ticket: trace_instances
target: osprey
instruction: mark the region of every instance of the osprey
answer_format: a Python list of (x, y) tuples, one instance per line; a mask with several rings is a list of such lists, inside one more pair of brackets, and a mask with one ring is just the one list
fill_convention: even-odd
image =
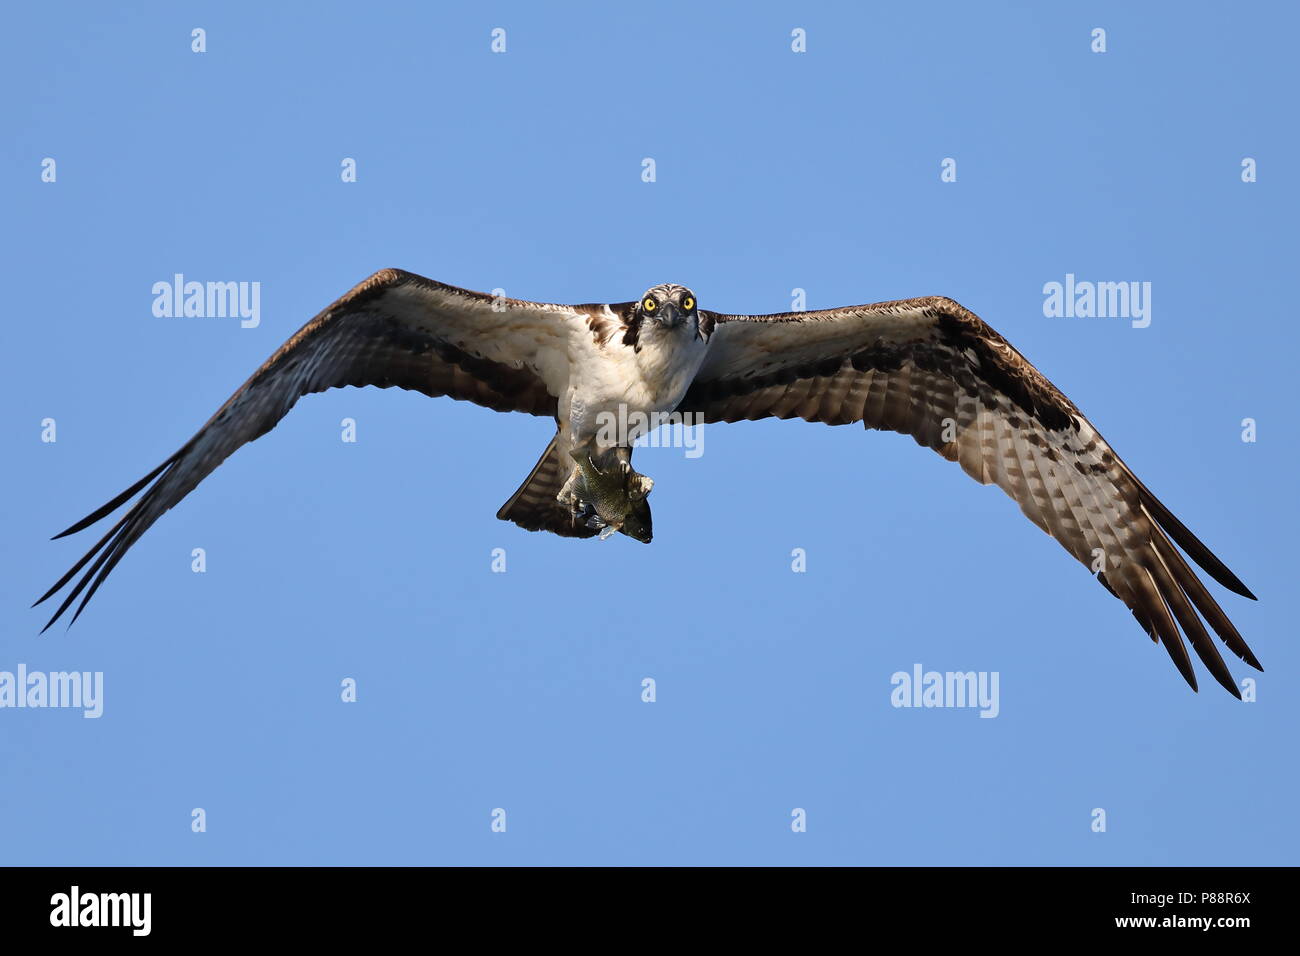
[(1074, 405), (997, 332), (951, 298), (930, 297), (799, 313), (736, 316), (703, 310), (690, 289), (672, 284), (655, 286), (633, 303), (564, 305), (501, 298), (450, 286), (399, 270), (383, 270), (367, 279), (321, 312), (279, 348), (186, 444), (137, 483), (55, 537), (82, 531), (144, 492), (88, 553), (36, 603), (49, 599), (90, 564), (45, 627), (50, 627), (84, 591), (72, 621), (136, 540), (236, 449), (270, 431), (303, 395), (343, 386), (396, 387), (554, 419), (558, 429), (531, 472), (497, 515), (526, 529), (582, 538), (610, 531), (610, 513), (636, 519), (637, 537), (649, 541), (648, 480), (630, 469), (632, 430), (615, 442), (600, 436), (601, 421), (612, 415), (645, 420), (677, 410), (709, 424), (775, 417), (896, 431), (956, 462), (979, 483), (995, 483), (1017, 502), (1024, 514), (1084, 564), (1166, 650), (1192, 689), (1198, 685), (1180, 630), (1219, 684), (1241, 696), (1203, 621), (1247, 664), (1263, 668), (1177, 547), (1223, 587), (1253, 599), (1246, 586), (1151, 493)]

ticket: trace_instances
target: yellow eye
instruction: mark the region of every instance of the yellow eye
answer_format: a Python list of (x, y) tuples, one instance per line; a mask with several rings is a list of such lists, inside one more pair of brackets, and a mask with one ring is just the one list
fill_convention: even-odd
[(682, 302), (683, 310), (690, 311), (695, 308), (695, 301), (693, 297), (687, 296)]
[(646, 312), (653, 312), (657, 307), (657, 303), (655, 299), (651, 297), (646, 297), (643, 302), (643, 307)]

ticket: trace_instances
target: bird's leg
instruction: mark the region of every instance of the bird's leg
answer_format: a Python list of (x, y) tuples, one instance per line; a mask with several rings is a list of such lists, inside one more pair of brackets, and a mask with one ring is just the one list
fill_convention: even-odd
[(614, 451), (614, 460), (624, 476), (624, 484), (629, 500), (638, 501), (645, 498), (651, 490), (654, 483), (653, 479), (635, 472), (631, 465), (632, 446), (618, 446)]
[[(589, 500), (589, 490), (580, 465), (575, 465), (557, 496), (557, 501), (568, 508), (575, 524), (598, 530), (606, 528), (607, 524), (599, 515), (595, 507)], [(594, 439), (590, 439), (575, 449), (590, 456), (594, 450)]]
[(607, 525), (599, 516), (593, 504), (584, 497), (586, 490), (585, 483), (579, 468), (575, 468), (557, 495), (557, 501), (567, 507), (575, 524), (598, 530), (603, 528)]
[(624, 474), (628, 473), (631, 469), (630, 463), (632, 451), (631, 446), (620, 445), (610, 449), (610, 455), (620, 468)]
[[(557, 496), (557, 501), (568, 506), (575, 515), (583, 510), (586, 503), (584, 499), (587, 492), (586, 483), (583, 477), (581, 464), (573, 463), (571, 467), (571, 471)], [(594, 438), (573, 446), (571, 453), (578, 453), (582, 455), (590, 455), (594, 448)], [(571, 461), (570, 456), (565, 456), (562, 460)]]
[(557, 495), (557, 501), (569, 507), (570, 511), (576, 514), (581, 510), (582, 501), (580, 492), (583, 486), (580, 467), (575, 466)]
[(557, 496), (557, 501), (567, 507), (575, 525), (601, 531), (603, 537), (621, 528), (630, 513), (645, 511), (643, 501), (653, 486), (653, 480), (634, 471), (630, 463), (632, 448), (628, 446), (600, 447), (593, 438), (575, 447), (570, 453), (576, 464)]

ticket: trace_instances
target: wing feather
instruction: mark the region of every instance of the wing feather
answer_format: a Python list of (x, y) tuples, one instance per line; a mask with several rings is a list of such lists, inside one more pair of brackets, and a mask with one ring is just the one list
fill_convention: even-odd
[(165, 512), (177, 504), (236, 449), (270, 431), (303, 395), (343, 386), (398, 387), (475, 403), (495, 410), (554, 416), (568, 376), (568, 347), (572, 335), (590, 336), (589, 322), (598, 306), (565, 306), (498, 298), (438, 283), (410, 273), (391, 269), (376, 273), (322, 311), (279, 348), (181, 449), (125, 491), (55, 537), (78, 532), (108, 516), (140, 492), (145, 492), (108, 533), (35, 603), (47, 601), (90, 565), (44, 627), (52, 625), (84, 591), (75, 618), (135, 541)]
[(868, 428), (901, 432), (959, 465), (978, 482), (997, 485), (1019, 504), (1022, 512), (1091, 570), (1100, 556), (1099, 582), (1128, 606), (1141, 626), (1167, 650), (1180, 673), (1195, 690), (1195, 675), (1181, 635), (1185, 634), (1205, 666), (1227, 690), (1240, 695), (1202, 619), (1237, 656), (1258, 669), (1258, 661), (1173, 542), (1223, 587), (1253, 599), (1247, 587), (1149, 491), (1073, 404), (1001, 336), (972, 313), (948, 298), (931, 297), (817, 312), (756, 316), (710, 314), (714, 333), (705, 363), (678, 409), (701, 415), (706, 422), (795, 417), (837, 425), (859, 420)]

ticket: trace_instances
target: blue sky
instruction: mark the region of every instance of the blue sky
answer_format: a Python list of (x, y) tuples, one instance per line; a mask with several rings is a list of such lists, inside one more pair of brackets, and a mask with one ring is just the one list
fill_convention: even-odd
[[(104, 716), (54, 709), (0, 709), (0, 863), (37, 864), (1290, 864), (1297, 862), (1295, 571), (1294, 261), (1294, 11), (1284, 4), (1026, 4), (521, 4), (451, 5), (53, 4), (7, 8), (0, 43), (6, 135), (0, 145), (6, 289), (2, 430), (7, 504), (0, 567), (0, 669), (104, 672)], [(70, 631), (27, 608), (96, 538), (46, 539), (133, 482), (181, 445), (269, 353), (319, 309), (374, 270), (392, 265), (472, 288), (549, 301), (624, 301), (663, 280), (692, 285), (706, 309), (783, 312), (799, 287), (812, 308), (931, 294), (950, 295), (986, 318), (1078, 404), (1139, 475), (1261, 598), (1257, 604), (1210, 586), (1264, 664), (1253, 704), (1234, 701), (1203, 672), (1195, 695), (1122, 607), (1006, 499), (902, 436), (775, 421), (708, 428), (703, 457), (646, 448), (636, 465), (655, 478), (655, 543), (570, 541), (524, 532), (493, 517), (549, 440), (549, 422), (391, 390), (340, 390), (304, 399), (272, 434), (241, 450), (142, 538)], [(173, 276), (261, 283), (261, 323), (154, 317), (151, 287)], [(999, 674), (1001, 712), (892, 708), (890, 676), (922, 667)], [(1043, 316), (1043, 285), (1065, 278), (1151, 282), (1152, 322)], [(192, 28), (206, 29), (207, 53), (191, 52)], [(357, 442), (340, 441), (341, 419), (356, 419)], [(357, 160), (357, 183), (340, 181), (344, 157)], [(957, 182), (940, 182), (943, 159), (957, 160)], [(1242, 182), (1243, 158), (1257, 160), (1258, 182)], [(807, 572), (791, 572), (792, 549), (806, 549)], [(191, 572), (193, 548), (206, 549), (207, 572)], [(357, 681), (358, 701), (339, 700), (344, 678)], [(506, 29), (506, 53), (490, 52), (495, 27)]]

